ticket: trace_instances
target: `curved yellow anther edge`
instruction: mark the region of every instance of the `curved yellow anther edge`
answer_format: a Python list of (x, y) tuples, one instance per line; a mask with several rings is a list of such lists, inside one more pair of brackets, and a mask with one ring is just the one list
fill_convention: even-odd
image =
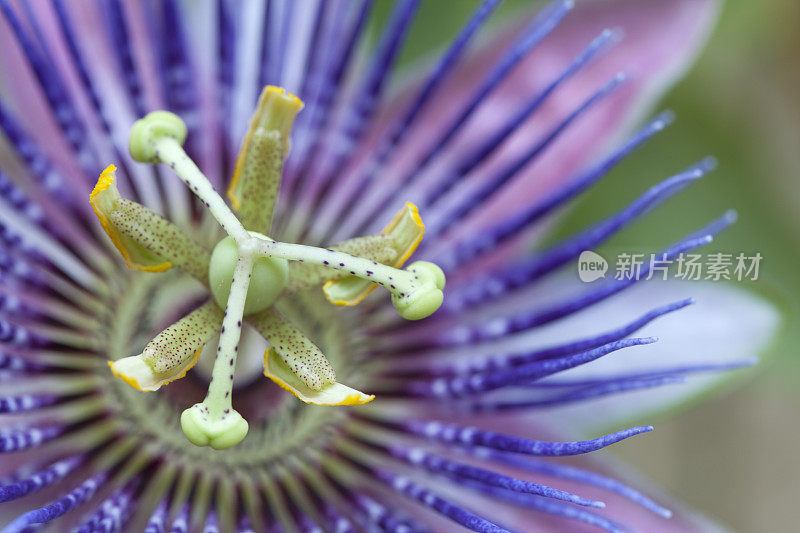
[(304, 402), (317, 405), (331, 405), (354, 406), (366, 404), (374, 399), (375, 395), (369, 395), (337, 382), (327, 386), (319, 391), (315, 391), (304, 385), (285, 365), (276, 351), (270, 347), (265, 351), (264, 360), (264, 375), (283, 388)]
[[(329, 281), (323, 285), (323, 292), (330, 303), (339, 306), (355, 306), (365, 299), (378, 285), (374, 283), (351, 275), (341, 279)], [(424, 237), (425, 229), (417, 208), (413, 203), (408, 202), (396, 214), (390, 223), (382, 230), (382, 234), (391, 234), (400, 224), (404, 219), (409, 218), (415, 229), (413, 236), (398, 253), (398, 257), (389, 266), (399, 269), (414, 252)], [(350, 297), (337, 297), (332, 293), (338, 288), (343, 289), (346, 285), (352, 294)]]
[(118, 361), (107, 361), (113, 375), (121, 379), (129, 385), (139, 391), (144, 392), (151, 392), (157, 390), (162, 386), (167, 385), (172, 382), (185, 377), (188, 372), (199, 360), (203, 348), (201, 346), (195, 353), (180, 375), (160, 381), (157, 387), (143, 388), (135, 377), (121, 373), (115, 369), (114, 364)]
[(126, 383), (137, 390), (145, 392), (140, 386), (138, 382), (135, 378), (130, 377), (117, 371), (114, 367), (115, 361), (106, 361), (113, 375), (121, 379)]
[(413, 203), (407, 202), (404, 207), (397, 213), (393, 219), (384, 229), (381, 233), (388, 234), (397, 227), (407, 212), (410, 215), (418, 230), (417, 234), (414, 239), (404, 250), (392, 266), (399, 269), (414, 252), (423, 238), (425, 233), (425, 227), (418, 210), (417, 206)]
[(285, 146), (283, 150), (288, 151), (288, 136), (294, 121), (294, 117), (304, 106), (303, 101), (295, 95), (288, 93), (281, 87), (266, 85), (262, 91), (256, 110), (251, 119), (248, 131), (243, 141), (235, 163), (234, 171), (226, 193), (234, 208), (238, 210), (240, 206), (240, 201), (236, 192), (245, 162), (247, 152), (254, 132), (260, 127), (264, 127), (261, 120), (265, 117), (272, 95), (286, 100), (290, 117), (282, 116), (279, 125)]
[(90, 194), (89, 199), (94, 211), (97, 216), (102, 227), (125, 260), (128, 267), (148, 272), (162, 272), (172, 268), (171, 263), (163, 260), (147, 250), (143, 253), (136, 250), (136, 243), (129, 237), (119, 232), (113, 225), (104, 211), (108, 209), (113, 209), (113, 204), (120, 196), (114, 184), (116, 168), (112, 163), (104, 169), (100, 176), (96, 185)]

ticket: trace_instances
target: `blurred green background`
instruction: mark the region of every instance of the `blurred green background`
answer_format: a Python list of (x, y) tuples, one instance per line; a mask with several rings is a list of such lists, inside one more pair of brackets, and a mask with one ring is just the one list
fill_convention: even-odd
[[(609, 213), (609, 206), (621, 206), (617, 190), (650, 175), (653, 182), (710, 153), (721, 162), (717, 171), (616, 238), (617, 242), (668, 243), (733, 206), (739, 213), (739, 222), (714, 242), (719, 249), (763, 254), (760, 280), (747, 283), (747, 288), (763, 293), (786, 310), (786, 326), (759, 366), (731, 387), (682, 412), (654, 420), (657, 430), (647, 437), (647, 446), (622, 446), (612, 452), (691, 505), (738, 531), (794, 531), (800, 523), (800, 508), (792, 502), (800, 486), (800, 462), (795, 455), (800, 446), (798, 374), (800, 370), (800, 329), (796, 328), (800, 277), (800, 97), (800, 3), (792, 0), (726, 1), (710, 41), (688, 76), (678, 83), (658, 107), (675, 110), (678, 122), (619, 167), (611, 176), (585, 196), (564, 222), (558, 233), (565, 234)], [(442, 46), (460, 27), (477, 1), (424, 1), (401, 61), (407, 64)], [(507, 0), (502, 14), (532, 4), (523, 0)], [(384, 17), (391, 7), (388, 1), (377, 2), (376, 21)]]
[(800, 487), (800, 463), (795, 456), (800, 444), (798, 376), (800, 369), (800, 331), (797, 327), (800, 284), (800, 121), (800, 2), (781, 0), (758, 0), (724, 2), (721, 17), (708, 45), (689, 75), (668, 94), (662, 106), (675, 110), (679, 121), (658, 141), (639, 154), (597, 192), (596, 201), (613, 187), (647, 168), (668, 168), (673, 153), (716, 155), (721, 164), (713, 176), (631, 229), (640, 237), (661, 233), (676, 211), (690, 225), (700, 224), (710, 215), (733, 205), (739, 212), (739, 222), (718, 239), (719, 248), (762, 252), (764, 278), (747, 287), (767, 294), (787, 308), (786, 328), (755, 371), (733, 390), (715, 396), (677, 416), (656, 421), (657, 429), (646, 447), (626, 447), (618, 454), (681, 498), (739, 531), (796, 531), (800, 520), (800, 507), (790, 502)]

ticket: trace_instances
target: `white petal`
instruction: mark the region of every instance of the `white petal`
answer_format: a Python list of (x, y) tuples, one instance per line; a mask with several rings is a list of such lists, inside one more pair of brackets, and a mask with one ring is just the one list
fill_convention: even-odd
[[(656, 320), (635, 334), (639, 337), (656, 336), (660, 340), (654, 344), (621, 350), (594, 362), (557, 375), (557, 379), (591, 379), (610, 375), (634, 373), (702, 363), (723, 363), (751, 358), (760, 354), (779, 330), (781, 319), (779, 311), (765, 299), (739, 287), (724, 283), (667, 281), (653, 280), (639, 285), (574, 317), (541, 329), (537, 338), (549, 344), (575, 337), (577, 331), (581, 337), (616, 327), (660, 305), (691, 297), (697, 300), (695, 304)], [(724, 381), (754, 371), (746, 370), (689, 376), (687, 383), (621, 394), (548, 410), (547, 415), (566, 427), (593, 432), (602, 428), (617, 427), (637, 418), (684, 403)]]

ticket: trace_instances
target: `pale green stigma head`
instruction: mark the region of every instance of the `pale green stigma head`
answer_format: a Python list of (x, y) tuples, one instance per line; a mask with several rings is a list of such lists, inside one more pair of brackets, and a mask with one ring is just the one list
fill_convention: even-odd
[[(283, 290), (288, 280), (288, 262), (284, 259), (268, 257), (260, 257), (255, 260), (245, 302), (244, 313), (246, 315), (261, 311), (269, 307), (277, 298)], [(238, 257), (238, 250), (235, 240), (231, 237), (226, 237), (217, 244), (212, 253), (209, 265), (209, 287), (218, 305), (224, 309), (228, 300), (232, 280)], [(256, 232), (249, 232), (251, 236), (266, 240), (270, 239)]]
[(181, 418), (181, 426), (184, 433), (191, 442), (198, 446), (209, 446), (218, 450), (232, 447), (242, 441), (248, 433), (249, 426), (246, 420), (236, 411), (231, 409), (221, 417), (211, 415), (207, 407), (201, 402), (183, 412)]
[(427, 317), (434, 313), (443, 303), (443, 291), (445, 284), (445, 276), (442, 270), (436, 264), (425, 261), (418, 261), (408, 266), (405, 270), (414, 276), (414, 289), (408, 293), (395, 291), (392, 295), (392, 301), (399, 315), (408, 320), (419, 320)]
[(132, 127), (129, 139), (129, 150), (132, 156), (136, 161), (150, 163), (158, 163), (157, 150), (155, 144), (157, 140), (167, 137), (175, 139), (179, 144), (183, 144), (187, 135), (187, 127), (181, 118), (173, 113), (161, 110), (152, 112), (135, 122)]

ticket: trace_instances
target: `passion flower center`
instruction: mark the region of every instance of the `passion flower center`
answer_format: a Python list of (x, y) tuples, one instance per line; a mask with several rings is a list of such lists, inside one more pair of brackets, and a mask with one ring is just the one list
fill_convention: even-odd
[[(228, 195), (240, 215), (234, 213), (182, 147), (188, 129), (178, 116), (167, 112), (153, 112), (134, 123), (130, 138), (131, 155), (139, 162), (168, 164), (205, 206), (229, 236), (216, 245), (210, 257), (168, 221), (124, 201), (114, 186), (114, 165), (107, 167), (89, 198), (104, 228), (132, 267), (150, 271), (165, 271), (175, 264), (207, 284), (216, 303), (205, 303), (157, 335), (140, 354), (109, 362), (112, 372), (139, 390), (154, 390), (185, 375), (200, 357), (204, 345), (219, 331), (219, 337), (206, 398), (183, 412), (180, 425), (193, 444), (221, 449), (240, 443), (250, 426), (233, 407), (232, 394), (243, 326), (250, 324), (271, 344), (263, 359), (265, 375), (304, 401), (324, 405), (361, 405), (375, 398), (336, 381), (336, 373), (322, 351), (272, 305), (285, 293), (292, 293), (303, 287), (303, 280), (324, 282), (327, 296), (336, 304), (355, 305), (363, 299), (374, 284), (386, 287), (399, 314), (410, 320), (425, 318), (437, 310), (443, 299), (444, 275), (436, 265), (419, 260), (404, 270), (398, 269), (419, 244), (424, 228), (413, 204), (398, 213), (383, 233), (341, 243), (340, 248), (369, 249), (369, 244), (380, 246), (366, 257), (338, 250), (275, 241), (248, 228), (269, 232), (273, 206), (289, 144), (288, 133), (293, 118), (302, 105), (295, 97), (286, 97), (282, 89), (266, 87), (237, 161)], [(289, 289), (289, 259), (293, 261), (292, 277), (296, 285)], [(383, 256), (391, 265), (378, 261)]]

